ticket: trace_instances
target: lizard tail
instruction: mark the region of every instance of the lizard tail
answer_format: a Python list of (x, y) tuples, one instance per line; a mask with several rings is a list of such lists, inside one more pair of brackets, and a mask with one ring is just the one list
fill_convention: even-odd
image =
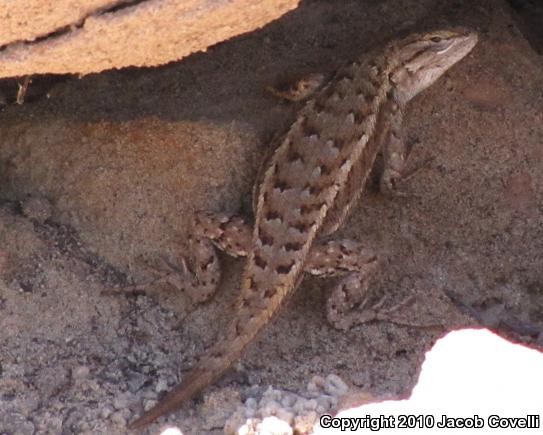
[(148, 425), (161, 416), (174, 411), (179, 408), (182, 404), (219, 379), (224, 372), (240, 357), (242, 352), (267, 322), (269, 318), (269, 312), (262, 312), (259, 316), (253, 317), (241, 326), (240, 318), (233, 322), (227, 330), (228, 334), (207, 352), (202, 356), (197, 366), (184, 376), (182, 382), (166, 394), (156, 405), (134, 421), (128, 425), (128, 429), (140, 429)]
[(188, 400), (198, 393), (209, 384), (214, 382), (223, 372), (227, 367), (220, 371), (215, 371), (211, 370), (205, 368), (195, 368), (185, 377), (183, 381), (165, 395), (160, 402), (137, 419), (128, 425), (128, 429), (141, 429), (148, 425), (161, 416), (174, 411), (184, 402)]

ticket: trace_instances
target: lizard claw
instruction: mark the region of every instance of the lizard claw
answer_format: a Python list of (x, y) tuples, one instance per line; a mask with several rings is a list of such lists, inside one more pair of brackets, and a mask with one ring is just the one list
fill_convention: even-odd
[(189, 268), (188, 265), (187, 260), (185, 256), (180, 256), (179, 261), (180, 270), (183, 275), (187, 275), (191, 273)]
[(391, 169), (385, 170), (380, 181), (380, 190), (382, 194), (391, 197), (411, 197), (420, 198), (421, 195), (402, 190), (397, 186), (406, 184), (411, 179), (425, 169), (429, 167), (434, 158), (429, 158), (420, 165), (409, 172), (403, 175), (400, 173)]

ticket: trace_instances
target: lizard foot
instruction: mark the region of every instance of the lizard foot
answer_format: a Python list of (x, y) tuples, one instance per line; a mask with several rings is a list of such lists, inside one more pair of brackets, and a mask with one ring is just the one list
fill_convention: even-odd
[(267, 86), (266, 90), (275, 96), (289, 101), (296, 102), (308, 99), (310, 97), (318, 90), (322, 87), (325, 82), (325, 75), (318, 73), (313, 73), (303, 78), (290, 86), (283, 86), (277, 87)]

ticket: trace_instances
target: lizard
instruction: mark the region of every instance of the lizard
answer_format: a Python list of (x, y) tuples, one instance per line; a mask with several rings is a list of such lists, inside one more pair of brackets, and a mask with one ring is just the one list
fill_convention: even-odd
[(144, 427), (160, 416), (172, 412), (221, 376), (238, 358), (298, 286), (304, 273), (329, 276), (344, 273), (327, 303), (328, 318), (338, 328), (347, 329), (355, 320), (344, 316), (361, 301), (368, 288), (369, 278), (376, 269), (377, 259), (375, 254), (357, 241), (334, 241), (328, 237), (340, 227), (362, 192), (378, 153), (383, 155), (384, 167), (380, 182), (381, 192), (392, 193), (401, 178), (408, 152), (401, 131), (404, 109), (410, 100), (435, 82), (452, 66), (467, 55), (478, 42), (477, 33), (463, 29), (447, 30), (415, 34), (393, 41), (340, 69), (304, 103), (293, 123), (259, 171), (253, 192), (254, 224), (252, 228), (240, 217), (208, 213), (196, 213), (192, 244), (193, 250), (193, 270), (184, 267), (187, 276), (184, 289), (202, 299), (210, 297), (218, 286), (220, 270), (215, 247), (226, 249), (230, 255), (247, 257), (241, 280), (241, 290), (236, 307), (237, 315), (215, 345), (205, 352), (195, 367), (157, 404), (129, 425), (133, 429)]

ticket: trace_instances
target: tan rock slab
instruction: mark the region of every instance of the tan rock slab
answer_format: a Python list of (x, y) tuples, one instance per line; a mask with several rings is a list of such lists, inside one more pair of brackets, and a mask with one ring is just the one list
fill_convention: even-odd
[[(225, 2), (220, 0), (149, 0), (118, 8), (120, 2), (97, 0), (91, 2), (63, 0), (60, 5), (45, 7), (43, 2), (31, 1), (15, 3), (4, 0), (0, 3), (0, 43), (5, 43), (0, 53), (0, 77), (6, 77), (52, 73), (60, 74), (71, 73), (86, 74), (130, 66), (154, 66), (180, 59), (194, 52), (204, 50), (211, 45), (263, 26), (297, 6), (300, 0), (238, 0)], [(105, 7), (113, 7), (111, 12), (104, 11)]]

